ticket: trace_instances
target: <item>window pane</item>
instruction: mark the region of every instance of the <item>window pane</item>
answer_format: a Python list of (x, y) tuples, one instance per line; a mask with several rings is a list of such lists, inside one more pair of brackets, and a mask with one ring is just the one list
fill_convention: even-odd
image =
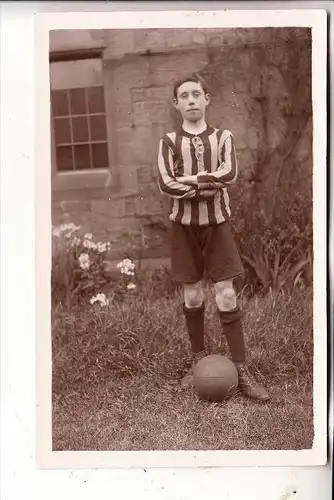
[(105, 110), (104, 95), (104, 91), (103, 86), (98, 86), (100, 87), (91, 87), (87, 89), (88, 95), (88, 100), (89, 112), (92, 113), (97, 113), (104, 112)]
[(90, 116), (90, 120), (91, 138), (92, 141), (104, 141), (107, 139), (106, 134), (106, 119), (105, 115), (93, 115), (95, 116)]
[(72, 114), (87, 114), (87, 110), (85, 93), (85, 89), (83, 88), (79, 88), (75, 89), (71, 89), (70, 91), (71, 113)]
[(107, 143), (103, 143), (101, 144), (92, 144), (93, 169), (94, 168), (108, 168), (108, 152)]
[(72, 118), (73, 138), (73, 142), (87, 142), (89, 141), (88, 132), (88, 127), (87, 116), (83, 116), (85, 117), (76, 117)]
[(69, 111), (68, 100), (67, 91), (65, 90), (54, 90), (56, 91), (52, 91), (51, 95), (52, 105), (52, 111), (54, 116), (65, 116), (69, 115)]
[(69, 118), (58, 118), (54, 120), (55, 141), (56, 145), (57, 145), (61, 143), (71, 143), (70, 125)]
[(71, 170), (73, 169), (72, 154), (72, 147), (70, 146), (61, 146), (56, 148), (57, 166), (58, 171)]
[(90, 159), (89, 146), (87, 145), (76, 145), (75, 147), (74, 145), (75, 161), (75, 169), (78, 170), (86, 169), (90, 169)]

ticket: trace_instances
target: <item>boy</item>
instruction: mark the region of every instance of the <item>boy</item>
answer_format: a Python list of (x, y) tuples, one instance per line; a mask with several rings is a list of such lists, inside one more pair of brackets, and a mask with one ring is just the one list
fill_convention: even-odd
[(216, 303), (223, 331), (228, 343), (231, 356), (237, 368), (239, 376), (239, 389), (248, 397), (258, 401), (265, 401), (270, 398), (266, 389), (255, 381), (245, 365), (245, 349), (240, 310), (234, 288), (233, 279), (243, 273), (243, 267), (231, 232), (229, 220), (230, 216), (229, 198), (226, 188), (236, 182), (237, 166), (233, 137), (230, 131), (213, 128), (205, 120), (206, 109), (210, 102), (210, 97), (205, 83), (199, 75), (193, 74), (178, 81), (174, 86), (174, 106), (182, 113), (183, 125), (175, 132), (165, 134), (160, 142), (158, 161), (159, 185), (160, 191), (171, 198), (172, 204), (169, 217), (172, 222), (172, 270), (175, 280), (183, 284), (184, 303), (183, 310), (192, 350), (192, 366), (181, 382), (183, 388), (192, 385), (193, 365), (205, 355), (204, 336), (204, 295), (201, 283), (204, 269), (214, 284)]

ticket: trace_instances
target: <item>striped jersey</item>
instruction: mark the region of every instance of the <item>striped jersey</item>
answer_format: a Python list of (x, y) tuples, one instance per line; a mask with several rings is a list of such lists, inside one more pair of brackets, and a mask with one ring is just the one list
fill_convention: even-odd
[[(175, 132), (165, 134), (160, 141), (158, 159), (158, 176), (160, 192), (167, 195), (171, 198), (171, 209), (169, 217), (171, 221), (190, 226), (205, 226), (219, 224), (229, 219), (231, 214), (229, 198), (227, 187), (235, 183), (237, 176), (237, 165), (235, 147), (232, 133), (228, 130), (218, 129), (207, 125), (206, 130), (197, 135), (186, 132), (182, 126)], [(203, 198), (198, 196), (200, 192), (195, 186), (183, 184), (180, 180), (183, 176), (195, 175), (202, 171), (207, 171), (210, 184), (216, 191), (213, 197)], [(200, 139), (201, 149), (199, 155), (196, 149), (196, 143)]]

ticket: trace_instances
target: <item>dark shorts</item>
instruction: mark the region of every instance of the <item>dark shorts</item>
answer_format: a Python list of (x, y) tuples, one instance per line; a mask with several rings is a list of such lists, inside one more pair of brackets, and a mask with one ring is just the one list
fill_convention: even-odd
[(183, 283), (194, 283), (200, 281), (205, 275), (215, 283), (224, 280), (232, 279), (243, 274), (244, 270), (238, 250), (232, 234), (229, 222), (224, 222), (214, 226), (187, 226), (177, 223), (172, 223), (172, 247), (171, 251), (172, 271), (173, 277), (175, 281)]

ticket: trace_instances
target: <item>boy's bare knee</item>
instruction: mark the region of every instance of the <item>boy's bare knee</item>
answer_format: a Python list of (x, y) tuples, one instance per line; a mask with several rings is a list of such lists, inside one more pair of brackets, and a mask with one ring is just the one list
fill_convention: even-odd
[(187, 308), (195, 308), (200, 307), (203, 303), (204, 299), (204, 295), (202, 287), (201, 282), (197, 282), (199, 283), (189, 284), (185, 284), (184, 287), (184, 298), (185, 304)]
[(227, 281), (222, 281), (215, 284), (215, 294), (216, 302), (217, 306), (220, 311), (231, 311), (237, 308), (237, 297), (233, 286), (233, 282), (230, 280), (225, 280)]

